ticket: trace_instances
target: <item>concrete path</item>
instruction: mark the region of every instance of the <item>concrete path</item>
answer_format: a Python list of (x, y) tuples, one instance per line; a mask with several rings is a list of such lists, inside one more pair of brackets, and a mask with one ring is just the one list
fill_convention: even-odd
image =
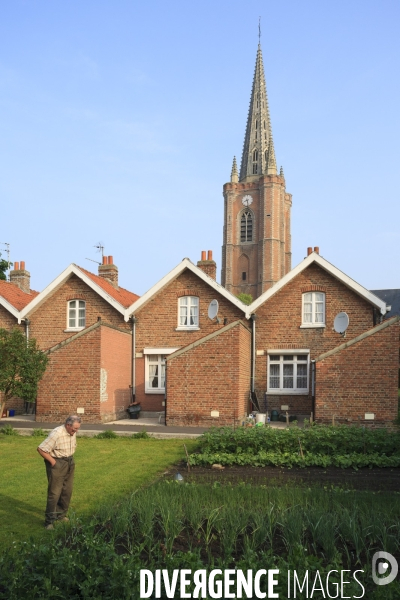
[[(119, 436), (129, 436), (133, 434), (144, 430), (152, 437), (163, 439), (196, 438), (209, 429), (202, 427), (189, 427), (167, 426), (159, 421), (158, 417), (144, 417), (137, 419), (123, 419), (108, 423), (92, 424), (86, 424), (83, 419), (82, 427), (79, 431), (78, 436), (87, 436), (91, 437), (102, 431), (111, 430), (115, 431)], [(9, 417), (0, 419), (0, 428), (8, 423), (22, 435), (31, 435), (33, 430), (41, 428), (45, 431), (49, 431), (60, 425), (60, 422), (52, 423), (35, 421), (35, 415), (17, 415), (14, 417)], [(287, 423), (277, 422), (273, 422), (269, 424), (274, 428), (285, 429)]]

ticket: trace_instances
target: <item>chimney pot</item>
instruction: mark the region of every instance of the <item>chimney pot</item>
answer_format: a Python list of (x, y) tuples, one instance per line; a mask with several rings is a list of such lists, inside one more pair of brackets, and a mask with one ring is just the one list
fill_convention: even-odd
[(19, 269), (20, 271), (19, 266), (19, 262), (15, 262), (14, 265), (14, 270), (18, 271)]
[(318, 254), (319, 254), (319, 247), (314, 247), (314, 252)]
[(107, 264), (107, 260), (108, 260), (106, 256), (103, 256), (102, 259), (102, 264), (105, 265)]
[(108, 256), (108, 264), (111, 265), (113, 264), (113, 256)]
[(307, 256), (309, 256), (312, 252), (312, 247), (308, 247), (307, 250)]
[(25, 261), (21, 261), (20, 264), (20, 270), (25, 270)]
[(212, 256), (212, 250), (208, 250), (208, 256), (207, 260), (211, 261), (213, 259)]
[(201, 254), (201, 260), (204, 261), (206, 260), (206, 251), (202, 251)]

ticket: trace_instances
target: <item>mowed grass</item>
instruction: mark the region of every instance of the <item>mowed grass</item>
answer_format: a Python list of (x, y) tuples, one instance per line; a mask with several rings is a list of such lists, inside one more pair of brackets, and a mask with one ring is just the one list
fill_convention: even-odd
[[(98, 506), (123, 497), (141, 486), (148, 484), (172, 465), (185, 457), (183, 444), (185, 443), (189, 452), (195, 448), (197, 440), (158, 440), (153, 438), (144, 440), (121, 437), (114, 439), (99, 439), (78, 437), (78, 446), (75, 456), (76, 466), (74, 488), (70, 509), (77, 517), (84, 517), (95, 512)], [(44, 513), (46, 501), (47, 481), (43, 459), (38, 455), (36, 448), (43, 439), (37, 437), (11, 436), (1, 435), (0, 440), (0, 549), (4, 549), (15, 541), (24, 541), (30, 537), (43, 535)]]

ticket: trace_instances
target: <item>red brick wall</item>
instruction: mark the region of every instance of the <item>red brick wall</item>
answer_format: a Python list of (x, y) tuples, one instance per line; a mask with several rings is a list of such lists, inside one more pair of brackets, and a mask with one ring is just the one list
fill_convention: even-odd
[(68, 415), (76, 412), (78, 407), (83, 407), (85, 411), (82, 417), (85, 422), (92, 423), (101, 421), (100, 406), (100, 375), (101, 353), (101, 328), (98, 327), (50, 354), (47, 369), (42, 380), (39, 385), (39, 390), (36, 411), (36, 420), (46, 422), (63, 422)]
[[(148, 302), (142, 309), (135, 314), (137, 318), (136, 331), (136, 353), (142, 353), (144, 348), (148, 347), (173, 348), (181, 348), (209, 334), (222, 328), (224, 317), (230, 323), (244, 317), (243, 312), (234, 306), (226, 299), (193, 273), (189, 271), (185, 271)], [(184, 295), (193, 295), (199, 297), (199, 330), (184, 330), (176, 331), (178, 324), (178, 298)], [(136, 358), (136, 398), (141, 404), (142, 410), (151, 411), (161, 411), (164, 394), (145, 394), (145, 357), (142, 358)], [(219, 303), (219, 310), (218, 315), (222, 322), (218, 325), (215, 320), (210, 320), (207, 313), (209, 304), (213, 299), (217, 299)]]
[[(251, 333), (242, 323), (238, 322), (233, 327), (194, 347), (190, 347), (180, 355), (167, 360), (167, 425), (206, 426), (217, 426), (239, 424), (246, 412), (249, 393), (251, 353)], [(210, 413), (215, 410), (219, 411), (219, 418), (213, 418)]]
[(369, 424), (384, 422), (391, 422), (397, 417), (398, 405), (398, 376), (399, 322), (390, 326), (321, 361), (316, 364), (316, 405), (315, 416), (318, 421), (332, 421), (332, 414), (339, 421), (364, 422), (365, 412), (375, 413), (375, 421), (365, 421)]
[(124, 322), (123, 316), (81, 280), (77, 276), (73, 275), (28, 317), (31, 321), (30, 330), (30, 335), (36, 338), (41, 348), (47, 349), (72, 336), (74, 332), (64, 332), (67, 328), (67, 301), (74, 299), (83, 299), (86, 303), (86, 328), (96, 322), (99, 316), (106, 322), (127, 330), (131, 330), (131, 324)]
[(22, 329), (22, 331), (25, 331), (25, 327), (24, 324), (22, 324), (18, 325), (17, 319), (7, 310), (1, 305), (0, 306), (0, 328), (6, 329), (9, 330), (16, 326)]
[(107, 386), (104, 394), (100, 395), (100, 410), (102, 422), (105, 422), (127, 417), (126, 409), (129, 404), (131, 396), (130, 383), (131, 385), (131, 350), (132, 338), (131, 334), (121, 332), (106, 326), (101, 326), (101, 368), (107, 375)]
[[(342, 337), (333, 330), (334, 317), (343, 310), (348, 314), (350, 323), (346, 335), (348, 340), (373, 327), (372, 306), (317, 265), (313, 264), (303, 271), (260, 307), (256, 312), (256, 349), (265, 351), (265, 355), (256, 357), (256, 388), (259, 398), (263, 398), (267, 387), (267, 349), (310, 349), (310, 359), (315, 359), (321, 354), (336, 347), (342, 343)], [(302, 293), (311, 290), (313, 285), (325, 292), (326, 327), (301, 329), (302, 319)], [(290, 405), (290, 414), (308, 414), (312, 411), (311, 390), (311, 381), (308, 395), (276, 395), (268, 394), (268, 410), (280, 410), (281, 405)], [(352, 366), (358, 369), (358, 364)]]

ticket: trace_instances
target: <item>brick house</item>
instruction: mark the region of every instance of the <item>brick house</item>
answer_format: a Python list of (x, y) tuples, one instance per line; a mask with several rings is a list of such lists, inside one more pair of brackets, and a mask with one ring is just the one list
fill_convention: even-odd
[[(66, 269), (40, 293), (34, 292), (29, 295), (22, 288), (27, 285), (28, 272), (20, 273), (18, 267), (10, 274), (11, 282), (5, 282), (1, 289), (14, 298), (14, 310), (5, 310), (6, 299), (2, 298), (2, 321), (7, 328), (17, 325), (25, 327), (27, 335), (35, 337), (40, 347), (49, 354), (50, 359), (48, 367), (39, 387), (36, 409), (37, 421), (60, 421), (68, 414), (79, 410), (87, 422), (108, 421), (123, 416), (131, 398), (131, 347), (132, 343), (131, 324), (125, 320), (125, 310), (138, 296), (118, 286), (118, 270), (111, 257), (105, 257), (97, 275), (73, 264)], [(17, 401), (13, 399), (13, 408), (22, 409)]]
[[(218, 425), (231, 424), (234, 414), (238, 420), (246, 411), (249, 393), (250, 359), (250, 336), (245, 317), (246, 307), (234, 296), (215, 281), (216, 265), (209, 251), (207, 260), (204, 251), (201, 260), (195, 266), (189, 259), (185, 259), (150, 290), (128, 308), (127, 315), (133, 321), (134, 341), (133, 365), (135, 398), (145, 411), (166, 411), (166, 423), (178, 425)], [(209, 319), (208, 311), (211, 303), (218, 306), (218, 315)]]
[[(397, 417), (399, 317), (382, 322), (388, 308), (385, 302), (364, 288), (335, 267), (310, 248), (307, 258), (249, 306), (247, 317), (254, 315), (255, 341), (255, 361), (254, 370), (255, 388), (262, 401), (263, 409), (283, 411), (293, 415), (313, 415), (318, 421), (371, 422), (391, 422)], [(348, 315), (348, 327), (342, 335), (334, 330), (334, 319), (340, 312)]]

